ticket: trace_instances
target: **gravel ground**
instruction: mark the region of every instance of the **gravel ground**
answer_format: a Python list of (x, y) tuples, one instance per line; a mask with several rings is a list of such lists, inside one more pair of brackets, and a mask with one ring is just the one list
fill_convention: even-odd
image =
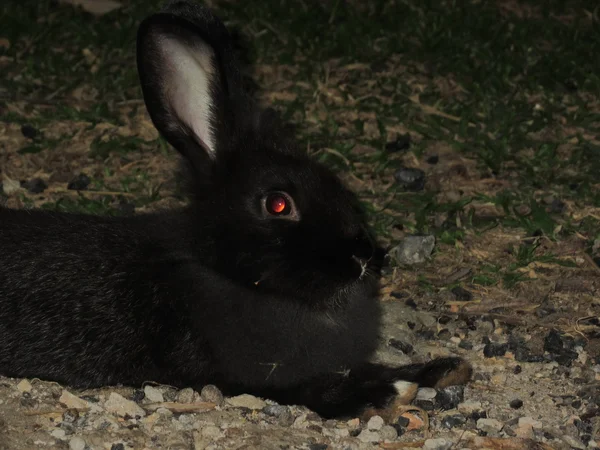
[[(515, 449), (574, 449), (597, 448), (596, 436), (600, 425), (598, 417), (600, 366), (584, 349), (585, 343), (548, 329), (538, 350), (533, 336), (519, 333), (490, 320), (457, 320), (427, 312), (411, 299), (385, 301), (385, 326), (377, 359), (398, 364), (451, 354), (463, 355), (474, 365), (474, 380), (465, 388), (451, 387), (439, 392), (432, 389), (420, 389), (411, 408), (401, 414), (394, 423), (387, 424), (377, 415), (366, 423), (355, 418), (347, 421), (325, 421), (303, 407), (286, 407), (248, 395), (224, 399), (217, 387), (207, 386), (199, 393), (189, 389), (178, 390), (171, 387), (147, 385), (142, 389), (119, 387), (82, 391), (39, 380), (0, 378), (0, 449), (68, 448), (73, 450), (96, 449), (118, 450), (125, 449), (312, 449), (422, 448), (433, 450), (469, 448)], [(464, 296), (469, 292), (455, 292)]]

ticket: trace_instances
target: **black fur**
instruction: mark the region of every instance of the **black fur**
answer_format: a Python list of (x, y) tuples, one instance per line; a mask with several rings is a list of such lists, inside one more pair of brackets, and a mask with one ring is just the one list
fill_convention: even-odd
[[(272, 112), (259, 112), (243, 91), (230, 39), (222, 23), (203, 6), (177, 0), (141, 24), (138, 39), (138, 66), (146, 105), (157, 128), (182, 155), (190, 176), (190, 206), (183, 210), (116, 218), (0, 208), (0, 374), (16, 377), (39, 377), (77, 387), (89, 387), (118, 384), (139, 385), (146, 381), (199, 388), (208, 383), (216, 384), (229, 394), (249, 392), (287, 403), (303, 404), (328, 417), (354, 415), (369, 406), (384, 407), (396, 394), (392, 382), (403, 379), (433, 386), (463, 363), (457, 357), (393, 369), (368, 363), (377, 345), (381, 314), (377, 299), (379, 267), (383, 253), (371, 237), (356, 198), (328, 170), (309, 159), (283, 135), (281, 126)], [(214, 72), (205, 104), (191, 105), (207, 112), (208, 127), (199, 128), (185, 116), (186, 106), (173, 96), (170, 84), (180, 59), (171, 60), (161, 51), (164, 35), (176, 39), (184, 49), (202, 49), (210, 55)], [(266, 216), (260, 199), (272, 191), (284, 191), (295, 201), (299, 221)]]

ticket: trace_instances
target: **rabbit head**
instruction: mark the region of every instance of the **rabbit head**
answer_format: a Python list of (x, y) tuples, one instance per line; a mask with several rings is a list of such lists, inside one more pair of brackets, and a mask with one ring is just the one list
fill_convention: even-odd
[(191, 208), (197, 241), (198, 257), (229, 278), (253, 288), (318, 304), (339, 299), (352, 289), (373, 285), (381, 263), (382, 251), (373, 240), (356, 196), (345, 187), (331, 171), (311, 159), (285, 136), (284, 129), (272, 110), (259, 110), (244, 91), (230, 36), (221, 21), (202, 5), (184, 1), (176, 1), (141, 23), (138, 36), (138, 68), (147, 109), (157, 129), (183, 157), (191, 174)]

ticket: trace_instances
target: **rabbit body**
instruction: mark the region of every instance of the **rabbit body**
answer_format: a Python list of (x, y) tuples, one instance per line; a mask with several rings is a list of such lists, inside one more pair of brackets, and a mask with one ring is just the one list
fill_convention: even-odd
[(15, 377), (38, 377), (80, 387), (122, 384), (138, 386), (147, 381), (198, 388), (212, 382), (229, 394), (248, 392), (290, 404), (304, 404), (326, 417), (352, 416), (371, 406), (385, 408), (398, 392), (398, 382), (410, 381), (429, 387), (466, 382), (470, 376), (470, 367), (458, 357), (393, 368), (368, 362), (378, 345), (381, 313), (377, 298), (379, 273), (384, 252), (374, 241), (357, 198), (332, 173), (297, 148), (272, 110), (261, 110), (246, 96), (230, 38), (223, 24), (205, 7), (189, 1), (175, 1), (142, 22), (138, 31), (137, 62), (145, 104), (158, 131), (180, 153), (191, 204), (183, 209), (128, 217), (104, 217), (0, 208), (0, 374)]
[(205, 267), (191, 249), (198, 232), (189, 229), (188, 211), (170, 214), (148, 214), (126, 218), (115, 218), (0, 209), (0, 230), (4, 258), (0, 270), (0, 368), (5, 375), (45, 378), (80, 387), (120, 384), (139, 385), (146, 381), (197, 387), (210, 382), (233, 382), (255, 387), (292, 385), (318, 374), (352, 366), (368, 357), (376, 345), (379, 311), (376, 301), (362, 287), (349, 297), (346, 307), (338, 314), (315, 311), (290, 299), (254, 295)]

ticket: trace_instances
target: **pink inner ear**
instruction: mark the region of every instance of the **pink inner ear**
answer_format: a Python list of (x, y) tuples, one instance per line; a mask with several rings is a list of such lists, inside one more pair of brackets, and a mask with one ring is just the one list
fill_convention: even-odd
[(192, 47), (172, 37), (166, 36), (161, 39), (160, 46), (167, 70), (164, 82), (165, 99), (173, 113), (194, 132), (197, 140), (213, 158), (215, 154), (215, 138), (211, 123), (214, 105), (211, 90), (211, 85), (214, 80), (216, 70), (213, 63), (214, 52), (210, 47), (202, 42), (197, 42)]

